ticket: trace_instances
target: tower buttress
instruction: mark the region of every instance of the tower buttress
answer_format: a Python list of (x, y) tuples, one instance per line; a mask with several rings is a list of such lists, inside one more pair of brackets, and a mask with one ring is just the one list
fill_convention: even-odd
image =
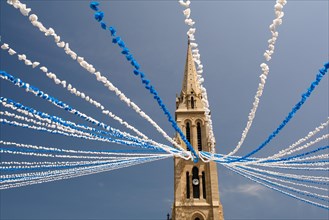
[[(172, 213), (172, 220), (223, 220), (223, 209), (219, 198), (217, 166), (215, 162), (204, 163), (201, 159), (197, 164), (192, 161), (187, 161), (178, 157), (174, 157), (174, 201)], [(177, 123), (180, 127), (189, 141), (196, 151), (210, 151), (210, 146), (209, 133), (207, 124), (208, 122), (204, 114), (205, 110), (202, 100), (202, 96), (197, 73), (193, 58), (193, 53), (190, 43), (188, 43), (187, 55), (181, 93), (176, 98), (176, 109), (175, 114)], [(177, 134), (176, 139), (183, 147), (188, 148)]]

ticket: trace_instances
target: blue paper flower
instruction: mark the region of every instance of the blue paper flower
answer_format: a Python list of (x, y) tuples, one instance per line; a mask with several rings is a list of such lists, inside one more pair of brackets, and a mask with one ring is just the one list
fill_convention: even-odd
[(94, 16), (95, 18), (98, 22), (102, 21), (103, 17), (104, 17), (104, 13), (100, 11), (101, 12), (96, 12)]
[(113, 38), (112, 43), (116, 44), (117, 43), (122, 40), (121, 39), (120, 37), (115, 37), (117, 38)]
[(118, 45), (122, 48), (125, 48), (125, 44), (123, 40), (119, 40), (121, 41), (118, 41)]
[(100, 22), (102, 29), (106, 30), (107, 28), (106, 24), (102, 21)]
[(129, 54), (129, 52), (130, 52), (128, 48), (123, 48), (122, 52), (121, 53), (125, 55)]
[(91, 2), (90, 4), (90, 8), (96, 11), (98, 11), (99, 10), (97, 6), (100, 4), (97, 2)]
[(111, 36), (115, 37), (116, 35), (116, 29), (114, 27), (110, 26), (109, 29), (111, 33)]
[(133, 57), (130, 53), (129, 55), (126, 55), (126, 59), (129, 61), (130, 61), (134, 58)]

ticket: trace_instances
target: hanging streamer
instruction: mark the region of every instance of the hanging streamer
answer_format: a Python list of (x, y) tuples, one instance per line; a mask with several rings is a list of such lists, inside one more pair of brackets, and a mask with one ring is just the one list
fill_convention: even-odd
[(258, 172), (264, 174), (280, 178), (299, 181), (304, 182), (316, 184), (325, 185), (329, 185), (329, 177), (318, 176), (304, 175), (300, 175), (285, 173), (278, 172), (274, 171), (270, 171), (248, 166), (240, 165), (241, 166), (237, 166), (237, 167), (250, 171)]
[(12, 142), (7, 142), (0, 140), (0, 144), (2, 144), (8, 146), (13, 146), (21, 148), (27, 148), (39, 150), (44, 150), (49, 151), (62, 153), (83, 154), (89, 154), (93, 155), (94, 154), (99, 155), (103, 155), (124, 156), (150, 156), (163, 155), (165, 154), (153, 153), (148, 153), (144, 151), (138, 150), (140, 151), (132, 150), (127, 150), (129, 149), (117, 151), (111, 150), (102, 150), (94, 151), (96, 150), (90, 151), (82, 150), (62, 149), (53, 147), (35, 146), (37, 145), (24, 144)]
[(213, 155), (215, 152), (215, 138), (213, 130), (213, 126), (211, 117), (209, 103), (206, 89), (203, 86), (204, 79), (202, 76), (203, 70), (203, 66), (201, 62), (198, 46), (196, 42), (195, 36), (196, 28), (192, 28), (195, 23), (191, 17), (191, 11), (190, 7), (191, 1), (187, 0), (188, 1), (178, 0), (179, 4), (185, 8), (183, 12), (183, 13), (185, 17), (185, 24), (189, 25), (189, 29), (187, 32), (188, 37), (189, 41), (193, 41), (190, 44), (193, 49), (192, 52), (194, 62), (197, 64), (197, 69), (198, 77), (197, 79), (201, 89), (202, 95), (202, 101), (204, 105), (205, 109), (205, 116), (208, 122), (206, 125), (208, 128), (209, 133), (208, 135), (210, 143), (210, 148)]
[[(256, 179), (261, 181), (261, 182), (269, 184), (273, 186), (278, 187), (285, 190), (305, 196), (311, 198), (317, 199), (323, 201), (327, 203), (328, 201), (328, 199), (322, 198), (317, 195), (319, 194), (314, 195), (314, 193), (311, 193), (307, 191), (303, 191), (295, 188), (294, 187), (290, 187), (274, 182), (258, 176), (248, 173), (248, 175)], [(234, 169), (241, 171), (239, 172), (244, 172), (244, 171), (238, 168), (236, 168)], [(328, 206), (327, 206), (326, 207), (328, 210), (329, 208)]]
[[(287, 155), (291, 154), (296, 151), (292, 151), (295, 147), (306, 141), (313, 136), (322, 130), (329, 125), (329, 121), (328, 119), (325, 123), (321, 123), (321, 125), (317, 127), (312, 131), (309, 132), (305, 137), (300, 139), (296, 142), (285, 149), (280, 151), (279, 153), (273, 155), (266, 158), (261, 159), (257, 161), (251, 162), (248, 164), (259, 163), (267, 160), (274, 159)], [(310, 142), (306, 144), (301, 148), (298, 148), (301, 150), (313, 145), (314, 144), (322, 140), (323, 139), (317, 139), (317, 141)]]
[[(91, 97), (85, 93), (78, 90), (71, 84), (64, 80), (59, 79), (54, 73), (48, 71), (48, 67), (42, 66), (40, 70), (45, 73), (48, 78), (53, 79), (54, 84), (60, 85), (64, 88), (66, 88), (70, 93), (75, 95), (81, 98), (87, 102), (102, 110), (102, 113), (112, 118), (129, 129), (130, 129), (140, 136), (144, 139), (150, 139), (137, 129), (129, 124), (125, 121), (108, 110), (100, 103), (96, 101)], [(21, 54), (23, 55), (18, 55), (19, 60), (23, 61), (25, 64), (34, 68), (41, 64), (38, 62), (33, 62), (27, 59), (26, 54)], [(8, 44), (5, 43), (0, 47), (4, 50), (8, 50), (8, 54), (11, 49)]]
[[(128, 62), (132, 65), (134, 69), (133, 72), (135, 76), (140, 76), (142, 84), (143, 84), (157, 102), (163, 112), (167, 117), (172, 126), (180, 136), (188, 148), (192, 153), (194, 157), (194, 162), (198, 162), (198, 156), (193, 147), (186, 138), (184, 134), (179, 127), (166, 106), (163, 102), (155, 88), (147, 77), (145, 73), (140, 71), (140, 66), (124, 42), (121, 37), (117, 36), (117, 32), (115, 27), (111, 26), (109, 28), (112, 38), (112, 42), (122, 48), (122, 54), (126, 57)], [(107, 30), (107, 25), (102, 20), (104, 16), (104, 13), (97, 10), (99, 9), (92, 6), (96, 3), (91, 1), (90, 6), (92, 9), (97, 11), (94, 16), (97, 21), (101, 23), (101, 28)], [(98, 15), (102, 15), (101, 17)]]
[(83, 135), (78, 134), (74, 134), (67, 132), (62, 131), (60, 130), (52, 129), (48, 129), (43, 127), (26, 124), (17, 122), (18, 121), (11, 121), (1, 118), (0, 119), (0, 123), (13, 126), (27, 128), (39, 131), (42, 131), (47, 132), (53, 134), (58, 134), (70, 137), (75, 137), (84, 139), (89, 140), (93, 140), (111, 143), (120, 144), (128, 146), (134, 146), (143, 147), (143, 145), (137, 143), (126, 141), (112, 139), (108, 138), (100, 137), (96, 135), (91, 137)]
[[(45, 33), (45, 36), (52, 36), (57, 44), (57, 46), (64, 49), (65, 53), (71, 57), (72, 59), (77, 61), (80, 65), (82, 67), (92, 74), (96, 76), (97, 80), (103, 83), (103, 85), (109, 89), (109, 90), (114, 92), (120, 99), (122, 101), (126, 103), (128, 107), (130, 107), (136, 111), (139, 115), (150, 123), (154, 127), (155, 127), (158, 132), (164, 136), (166, 140), (167, 140), (184, 153), (182, 157), (185, 159), (191, 159), (191, 153), (186, 151), (179, 145), (164, 131), (144, 112), (133, 102), (128, 98), (117, 88), (104, 76), (98, 71), (82, 57), (78, 56), (74, 51), (69, 48), (69, 44), (61, 40), (60, 36), (58, 36), (53, 28), (46, 29), (43, 25), (38, 19), (37, 15), (31, 14), (29, 18), (33, 26), (36, 26), (40, 31)], [(15, 0), (15, 2), (9, 1), (8, 3), (16, 8), (20, 8), (21, 4), (19, 0)]]
[[(97, 163), (89, 163), (74, 165), (66, 166), (60, 165), (63, 167), (57, 166), (57, 170), (49, 170), (40, 172), (26, 173), (18, 173), (3, 175), (0, 176), (0, 183), (2, 184), (11, 182), (24, 181), (31, 178), (42, 178), (50, 176), (62, 174), (64, 172), (69, 172), (74, 171), (74, 172), (82, 170), (86, 168), (93, 167), (101, 165), (108, 165), (125, 164), (137, 161), (146, 160), (148, 160), (154, 158), (161, 158), (161, 156), (151, 156), (147, 157), (143, 157), (127, 158), (125, 159), (123, 158), (115, 160), (107, 161), (101, 161)], [(18, 171), (22, 171), (20, 168)]]
[[(13, 76), (9, 74), (4, 71), (0, 71), (0, 76), (1, 78), (11, 82), (17, 86), (20, 87), (24, 88), (27, 92), (30, 92), (37, 96), (47, 100), (48, 101), (56, 106), (76, 115), (85, 120), (103, 128), (104, 129), (112, 131), (116, 131), (117, 133), (121, 133), (117, 130), (115, 130), (109, 126), (96, 120), (89, 116), (77, 110), (63, 102), (58, 100), (54, 97), (50, 96), (37, 88), (29, 84), (24, 82), (18, 78), (16, 78)], [(181, 154), (182, 159), (183, 158), (189, 158), (190, 156), (185, 154)], [(161, 145), (160, 148), (166, 151), (168, 151), (169, 150)]]
[[(315, 198), (324, 201), (329, 201), (328, 199), (329, 197), (328, 195), (323, 195), (306, 191), (280, 184), (281, 183), (274, 182), (268, 179), (274, 179), (279, 181), (282, 182), (281, 180), (271, 177), (269, 177), (265, 175), (259, 174), (255, 172), (247, 171), (237, 168), (235, 168), (247, 174), (252, 175), (262, 180), (266, 181), (282, 188), (284, 188), (290, 191), (295, 192), (299, 194), (305, 195), (309, 197)], [(305, 187), (312, 188), (310, 185), (300, 184), (298, 184)], [(296, 184), (294, 183), (289, 181), (285, 181), (290, 184)], [(325, 188), (320, 188), (323, 189)]]
[(41, 183), (59, 180), (67, 179), (76, 177), (81, 176), (93, 174), (112, 170), (127, 167), (144, 163), (162, 159), (166, 159), (163, 157), (161, 158), (153, 158), (146, 160), (140, 160), (136, 162), (132, 163), (118, 164), (115, 166), (106, 166), (102, 165), (91, 168), (87, 168), (81, 172), (76, 172), (76, 171), (71, 174), (63, 174), (60, 176), (54, 177), (50, 177), (38, 180), (26, 181), (22, 183), (0, 185), (0, 189), (7, 189), (11, 188), (24, 186)]
[[(83, 125), (73, 123), (73, 122), (63, 120), (62, 118), (55, 116), (48, 115), (47, 113), (37, 111), (32, 108), (28, 107), (25, 106), (12, 100), (1, 97), (0, 98), (0, 103), (5, 107), (17, 111), (30, 117), (34, 117), (42, 121), (47, 121), (45, 122), (49, 123), (53, 122), (57, 124), (58, 123), (66, 127), (72, 128), (76, 130), (82, 131), (83, 130), (92, 131), (102, 135), (108, 135), (120, 138), (123, 138), (141, 144), (147, 148), (152, 148), (159, 151), (163, 151), (162, 147), (163, 148), (168, 148), (173, 154), (177, 154), (181, 152), (175, 149), (162, 144), (150, 142), (154, 144), (152, 145), (148, 144), (147, 141), (141, 140), (140, 139), (136, 137), (132, 138), (133, 137), (127, 135), (127, 136), (112, 132), (107, 132)], [(115, 130), (108, 129), (107, 130), (113, 131)], [(153, 147), (155, 146), (160, 146), (158, 147)]]
[(243, 159), (245, 159), (251, 156), (256, 153), (267, 145), (270, 141), (276, 137), (279, 133), (288, 123), (294, 116), (303, 105), (310, 96), (315, 88), (320, 83), (322, 79), (325, 75), (326, 74), (329, 67), (329, 62), (328, 62), (326, 63), (325, 63), (323, 68), (320, 69), (318, 74), (316, 76), (316, 80), (312, 82), (310, 86), (307, 90), (307, 92), (303, 93), (302, 96), (301, 100), (296, 104), (276, 130), (272, 132), (266, 140), (256, 149), (241, 158), (237, 160), (233, 160), (230, 162), (234, 162)]
[(230, 165), (223, 165), (232, 171), (236, 173), (253, 181), (254, 182), (258, 183), (266, 187), (281, 193), (290, 197), (294, 198), (298, 200), (309, 204), (320, 208), (329, 209), (329, 206), (328, 206), (315, 202), (297, 196), (279, 189), (273, 186), (274, 185), (267, 184), (258, 180), (257, 179), (257, 178), (250, 177), (250, 175), (246, 175), (246, 174), (234, 168), (229, 166)]
[[(266, 81), (269, 72), (269, 68), (267, 64), (263, 62), (260, 66), (263, 72), (260, 76), (260, 81), (257, 92), (254, 98), (253, 106), (250, 112), (248, 117), (248, 121), (246, 126), (242, 133), (241, 138), (234, 150), (229, 153), (228, 156), (234, 155), (241, 147), (244, 142), (244, 141), (247, 136), (256, 114), (260, 100), (261, 96), (262, 96)], [(272, 38), (268, 41), (269, 45), (268, 46), (268, 50), (265, 51), (264, 56), (267, 62), (268, 61), (269, 61), (274, 52), (275, 44), (278, 36), (277, 27), (282, 24), (282, 19), (284, 15), (284, 13), (282, 10), (284, 5), (287, 3), (286, 0), (277, 0), (274, 9), (276, 17), (273, 21), (273, 22), (269, 27), (272, 34)]]

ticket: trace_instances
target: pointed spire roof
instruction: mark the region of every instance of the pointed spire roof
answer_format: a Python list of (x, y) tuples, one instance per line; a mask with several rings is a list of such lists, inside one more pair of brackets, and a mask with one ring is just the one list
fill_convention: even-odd
[(201, 92), (200, 86), (198, 81), (197, 78), (197, 74), (195, 64), (193, 59), (192, 50), (190, 43), (190, 40), (188, 40), (188, 45), (186, 61), (184, 73), (184, 77), (182, 86), (181, 95), (183, 94), (188, 95), (186, 94), (191, 94), (192, 92), (196, 95), (200, 94)]

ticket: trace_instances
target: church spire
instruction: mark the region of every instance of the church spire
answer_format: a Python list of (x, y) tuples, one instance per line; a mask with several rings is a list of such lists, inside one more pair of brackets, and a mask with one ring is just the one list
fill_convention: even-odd
[(193, 58), (192, 50), (190, 42), (190, 40), (188, 40), (188, 45), (186, 61), (184, 73), (184, 77), (183, 81), (181, 94), (182, 93), (187, 94), (191, 94), (191, 92), (197, 94), (201, 93), (200, 86), (197, 79), (197, 74), (195, 64)]
[(204, 110), (204, 106), (201, 100), (202, 99), (202, 95), (200, 85), (198, 81), (198, 77), (193, 57), (192, 48), (190, 41), (191, 40), (188, 40), (188, 44), (186, 60), (185, 66), (184, 75), (182, 86), (182, 89), (179, 97), (177, 97), (176, 104), (176, 108), (179, 109), (183, 110), (190, 109)]

